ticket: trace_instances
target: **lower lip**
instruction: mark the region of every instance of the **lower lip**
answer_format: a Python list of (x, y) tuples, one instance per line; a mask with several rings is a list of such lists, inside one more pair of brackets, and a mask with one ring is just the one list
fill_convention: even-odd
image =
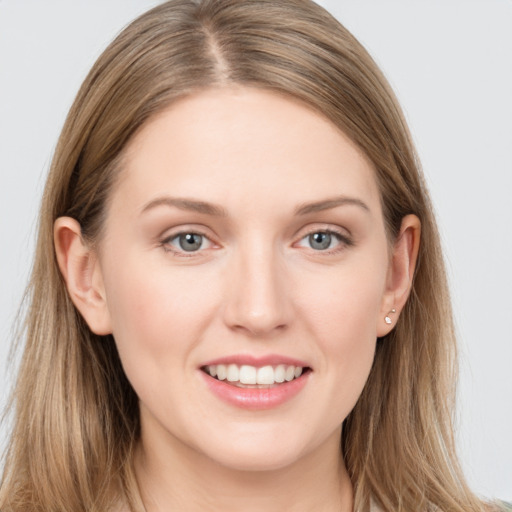
[(295, 396), (303, 389), (307, 382), (311, 371), (307, 371), (298, 378), (288, 382), (277, 384), (273, 387), (263, 388), (242, 388), (229, 384), (225, 381), (221, 381), (208, 375), (204, 371), (199, 370), (203, 377), (209, 389), (218, 397), (223, 401), (242, 409), (255, 410), (263, 410), (277, 407), (290, 400)]

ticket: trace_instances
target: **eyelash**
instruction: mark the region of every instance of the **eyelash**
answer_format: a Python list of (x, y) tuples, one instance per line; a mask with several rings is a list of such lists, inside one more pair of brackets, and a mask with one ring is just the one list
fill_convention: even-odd
[[(311, 247), (308, 247), (315, 253), (325, 255), (334, 255), (340, 253), (345, 249), (354, 245), (353, 240), (346, 235), (332, 228), (311, 230), (303, 236), (293, 245), (296, 245), (314, 235), (319, 234), (324, 234), (335, 238), (338, 242), (334, 248), (322, 250), (316, 250)], [(182, 249), (176, 249), (170, 244), (175, 240), (179, 240), (179, 237), (187, 235), (197, 235), (202, 237), (202, 245), (205, 239), (212, 245), (216, 245), (207, 235), (199, 230), (188, 230), (175, 233), (163, 239), (160, 244), (165, 252), (171, 253), (176, 256), (186, 258), (195, 257), (206, 249), (201, 250), (201, 246), (197, 251), (186, 251)]]
[(196, 251), (186, 251), (182, 249), (181, 250), (174, 248), (171, 244), (172, 241), (177, 240), (182, 236), (189, 235), (197, 235), (203, 238), (202, 243), (206, 240), (211, 244), (215, 245), (213, 241), (204, 233), (199, 230), (195, 230), (191, 229), (175, 233), (163, 239), (160, 244), (163, 248), (165, 252), (171, 253), (178, 257), (188, 258), (196, 256), (201, 252), (201, 248)]
[(326, 228), (322, 229), (318, 229), (310, 231), (301, 238), (298, 243), (303, 241), (314, 235), (319, 234), (323, 234), (328, 235), (335, 238), (338, 242), (334, 248), (322, 250), (316, 250), (311, 247), (310, 249), (316, 254), (329, 255), (335, 255), (341, 252), (347, 248), (353, 246), (354, 244), (353, 240), (343, 233), (334, 229), (330, 228)]

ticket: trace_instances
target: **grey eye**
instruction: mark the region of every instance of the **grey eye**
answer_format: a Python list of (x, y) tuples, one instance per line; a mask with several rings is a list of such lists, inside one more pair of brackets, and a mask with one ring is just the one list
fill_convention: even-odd
[(332, 238), (333, 238), (331, 234), (327, 232), (316, 232), (308, 235), (308, 240), (311, 248), (318, 250), (325, 250), (331, 248)]
[(177, 236), (176, 238), (180, 249), (187, 252), (191, 252), (199, 250), (203, 244), (203, 236), (199, 234), (195, 233), (185, 233)]

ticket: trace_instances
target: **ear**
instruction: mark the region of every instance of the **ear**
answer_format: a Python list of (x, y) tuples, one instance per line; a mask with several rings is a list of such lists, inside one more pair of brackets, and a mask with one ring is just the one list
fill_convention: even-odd
[(105, 335), (112, 333), (110, 317), (105, 297), (105, 293), (100, 265), (95, 252), (82, 240), (80, 223), (69, 217), (60, 217), (54, 223), (54, 241), (57, 259), (60, 270), (64, 279), (71, 299), (93, 332), (99, 335)]
[(383, 297), (380, 316), (377, 322), (377, 337), (383, 337), (393, 329), (410, 293), (420, 244), (421, 223), (418, 217), (412, 214), (405, 216), (402, 220), (400, 231), (393, 246), (386, 283), (386, 289)]

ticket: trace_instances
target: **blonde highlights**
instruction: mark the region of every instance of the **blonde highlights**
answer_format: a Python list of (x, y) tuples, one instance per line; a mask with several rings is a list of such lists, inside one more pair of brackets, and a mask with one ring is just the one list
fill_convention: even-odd
[(374, 364), (363, 394), (345, 422), (342, 439), (343, 454), (355, 491), (355, 510), (367, 512), (373, 500), (385, 511), (438, 510), (460, 512), (484, 510), (484, 506), (467, 488), (456, 459), (452, 423), (456, 353), (448, 290), (435, 220), (408, 130), (393, 92), (369, 55), (350, 33), (323, 9), (308, 0), (172, 0), (148, 12), (127, 27), (99, 58), (81, 88), (67, 118), (55, 152), (43, 198), (35, 262), (27, 294), (28, 308), (24, 337), (26, 341), (14, 397), (14, 433), (10, 441), (0, 493), (1, 511), (73, 511), (105, 512), (125, 500), (133, 511), (142, 510), (131, 462), (139, 433), (138, 400), (122, 369), (112, 336), (93, 335), (71, 302), (58, 268), (53, 247), (53, 225), (58, 216), (71, 216), (80, 223), (83, 237), (92, 244), (101, 237), (105, 212), (111, 190), (122, 171), (123, 149), (145, 122), (179, 98), (206, 88), (235, 84), (266, 89), (294, 97), (326, 116), (357, 144), (374, 165), (390, 241), (397, 235), (403, 217), (413, 212), (422, 222), (422, 240), (413, 290), (395, 329), (378, 343)]

